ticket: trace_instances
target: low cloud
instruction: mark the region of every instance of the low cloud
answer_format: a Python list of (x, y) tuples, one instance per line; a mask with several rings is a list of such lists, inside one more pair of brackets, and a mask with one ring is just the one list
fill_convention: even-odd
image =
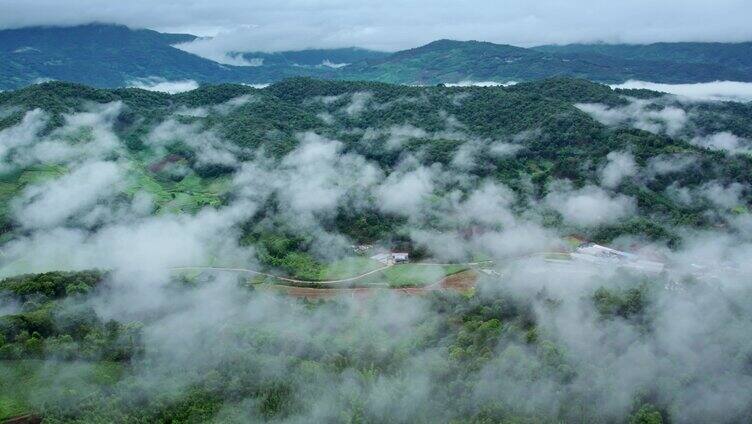
[(599, 187), (591, 185), (586, 186), (580, 189), (573, 189), (566, 184), (557, 184), (552, 187), (552, 191), (545, 197), (545, 204), (560, 213), (565, 222), (578, 226), (586, 227), (616, 223), (623, 219), (632, 215), (636, 212), (636, 203), (633, 198), (620, 194), (611, 194)]
[(650, 158), (643, 173), (647, 178), (651, 179), (659, 176), (682, 171), (695, 163), (696, 159), (694, 156), (686, 154), (664, 154), (656, 156)]
[(710, 206), (723, 210), (727, 210), (744, 204), (742, 196), (749, 188), (749, 186), (738, 183), (723, 184), (716, 181), (712, 181), (703, 184), (698, 187), (682, 187), (675, 183), (668, 187), (666, 190), (667, 195), (675, 201), (686, 206), (695, 206), (698, 204), (709, 203)]
[(743, 102), (752, 101), (752, 83), (748, 82), (724, 81), (717, 81), (705, 83), (681, 84), (665, 84), (642, 81), (631, 80), (622, 84), (612, 85), (611, 88), (636, 89), (645, 89), (672, 94), (691, 100), (698, 101), (741, 101)]
[(600, 171), (601, 184), (608, 188), (615, 188), (621, 183), (624, 178), (636, 175), (638, 170), (637, 165), (632, 154), (627, 152), (610, 152), (607, 156), (608, 161), (606, 164)]
[(411, 139), (428, 137), (428, 133), (424, 130), (409, 124), (395, 125), (385, 129), (369, 128), (364, 131), (362, 138), (365, 142), (371, 143), (383, 138), (386, 138), (384, 145), (387, 150), (397, 150), (401, 149), (404, 143)]
[(367, 104), (373, 96), (371, 93), (365, 92), (358, 92), (352, 94), (351, 103), (346, 106), (344, 110), (347, 114), (352, 116), (360, 113), (365, 109)]
[(692, 144), (705, 148), (713, 150), (721, 150), (736, 153), (746, 153), (752, 151), (752, 144), (749, 140), (739, 137), (732, 133), (726, 131), (704, 136), (697, 136), (691, 139)]
[(421, 207), (428, 197), (434, 190), (433, 173), (430, 168), (418, 167), (417, 169), (395, 172), (389, 175), (382, 185), (381, 184), (376, 193), (381, 209), (387, 213), (411, 216), (417, 215)]
[(170, 81), (160, 77), (150, 77), (130, 81), (127, 86), (129, 87), (172, 94), (190, 91), (197, 89), (199, 85), (195, 80), (184, 80)]
[(741, 199), (742, 192), (746, 190), (745, 186), (739, 183), (733, 183), (725, 185), (715, 182), (710, 182), (702, 185), (698, 190), (699, 194), (716, 206), (720, 208), (730, 209), (743, 203)]
[(152, 129), (146, 138), (146, 143), (152, 147), (162, 150), (161, 154), (166, 154), (166, 148), (175, 143), (183, 143), (193, 148), (197, 153), (197, 162), (201, 165), (215, 165), (234, 166), (238, 164), (237, 155), (242, 152), (241, 148), (224, 140), (212, 130), (205, 130), (200, 123), (184, 124), (175, 119), (167, 119)]
[(58, 179), (38, 185), (32, 185), (24, 190), (14, 207), (16, 218), (24, 227), (37, 228), (46, 228), (62, 224), (65, 220), (88, 211), (99, 201), (117, 192), (117, 187), (123, 184), (123, 173), (114, 162), (95, 162), (83, 165), (72, 172)]
[(27, 112), (21, 122), (0, 132), (0, 171), (7, 171), (39, 164), (58, 164), (67, 165), (100, 159), (111, 155), (120, 149), (120, 143), (113, 131), (113, 125), (123, 109), (123, 102), (112, 102), (105, 104), (90, 104), (84, 106), (84, 111), (63, 115), (64, 124), (45, 136), (39, 136), (40, 131), (48, 124), (49, 117), (46, 113), (38, 109)]
[(610, 107), (602, 104), (593, 103), (575, 104), (579, 109), (587, 113), (602, 124), (610, 126), (627, 125), (657, 134), (664, 133), (671, 136), (675, 136), (684, 128), (688, 121), (687, 113), (683, 109), (673, 106), (661, 106), (647, 100), (637, 99), (630, 99), (630, 103), (625, 106)]

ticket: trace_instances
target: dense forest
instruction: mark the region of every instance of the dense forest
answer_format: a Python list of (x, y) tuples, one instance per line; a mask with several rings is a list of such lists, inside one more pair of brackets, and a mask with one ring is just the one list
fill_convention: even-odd
[[(132, 88), (105, 89), (53, 81), (0, 93), (0, 393), (0, 419), (28, 414), (48, 422), (404, 422), (497, 423), (580, 422), (624, 423), (745, 422), (752, 420), (752, 312), (749, 286), (752, 111), (751, 103), (693, 101), (646, 90), (620, 90), (581, 79), (553, 78), (502, 87), (407, 86), (373, 82), (290, 78), (261, 89), (235, 84), (208, 85), (174, 95)], [(659, 272), (613, 260), (593, 261), (579, 249), (592, 242), (613, 247), (635, 264), (661, 264)], [(410, 263), (385, 265), (374, 258), (377, 252), (406, 252)], [(332, 289), (348, 296), (316, 297), (309, 294)], [(452, 278), (471, 283), (453, 289)]]

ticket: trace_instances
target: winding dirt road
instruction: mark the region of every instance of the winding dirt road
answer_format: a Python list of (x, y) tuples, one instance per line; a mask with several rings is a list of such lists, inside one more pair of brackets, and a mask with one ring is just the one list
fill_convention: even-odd
[(319, 284), (330, 285), (355, 281), (376, 273), (387, 269), (394, 266), (390, 264), (367, 272), (356, 276), (343, 279), (331, 280), (302, 280), (271, 274), (249, 269), (241, 268), (209, 267), (182, 267), (170, 268), (171, 271), (210, 270), (230, 272), (248, 273), (255, 275), (259, 275), (277, 279), (282, 281), (300, 284)]
[[(245, 273), (273, 278), (285, 282), (310, 285), (314, 284), (319, 285), (331, 285), (356, 281), (366, 277), (390, 268), (395, 264), (390, 264), (375, 269), (359, 275), (342, 279), (328, 280), (303, 280), (287, 277), (285, 277), (245, 268), (213, 267), (205, 266), (180, 267), (170, 268), (170, 271), (199, 271), (206, 270)], [(409, 263), (410, 265), (429, 266), (465, 266), (472, 267), (487, 264), (491, 264), (494, 262), (489, 260), (483, 261), (463, 263), (442, 263), (420, 262)], [(440, 280), (426, 287), (431, 287), (442, 282)]]

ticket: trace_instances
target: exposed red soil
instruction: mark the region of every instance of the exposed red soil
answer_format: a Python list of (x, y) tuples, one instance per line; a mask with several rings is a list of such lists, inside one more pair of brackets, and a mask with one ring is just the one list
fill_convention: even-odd
[(467, 270), (449, 276), (443, 279), (440, 284), (442, 289), (451, 289), (463, 292), (474, 288), (478, 278), (477, 272), (471, 270)]

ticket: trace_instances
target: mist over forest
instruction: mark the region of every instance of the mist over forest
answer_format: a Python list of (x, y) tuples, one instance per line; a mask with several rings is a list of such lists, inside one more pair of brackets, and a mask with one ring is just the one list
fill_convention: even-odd
[(749, 422), (752, 418), (752, 337), (751, 240), (752, 108), (749, 103), (701, 99), (640, 89), (615, 88), (579, 79), (548, 79), (505, 86), (412, 86), (294, 78), (260, 89), (242, 85), (202, 85), (176, 95), (134, 88), (102, 89), (51, 81), (0, 94), (0, 418), (30, 414), (46, 422), (406, 422), (497, 423), (580, 422), (627, 423)]

